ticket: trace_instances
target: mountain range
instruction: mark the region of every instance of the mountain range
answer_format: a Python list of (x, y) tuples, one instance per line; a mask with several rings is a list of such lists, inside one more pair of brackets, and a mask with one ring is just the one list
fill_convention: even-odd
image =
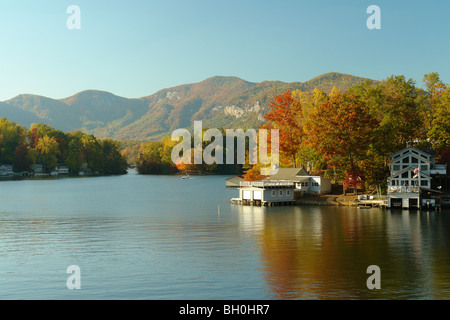
[(87, 90), (63, 99), (53, 99), (37, 95), (22, 94), (0, 103), (0, 116), (29, 128), (32, 123), (45, 123), (65, 132), (79, 130), (93, 134), (100, 138), (112, 138), (120, 140), (156, 140), (179, 128), (190, 128), (195, 120), (202, 120), (205, 127), (243, 128), (256, 128), (264, 122), (264, 115), (269, 109), (269, 103), (275, 96), (288, 90), (312, 91), (316, 88), (329, 93), (334, 86), (342, 91), (369, 79), (335, 72), (321, 75), (305, 82), (297, 82), (265, 81), (258, 83), (249, 82), (236, 77), (216, 76), (197, 83), (182, 85), (161, 90), (151, 95), (134, 99), (120, 97), (108, 92), (95, 90)]

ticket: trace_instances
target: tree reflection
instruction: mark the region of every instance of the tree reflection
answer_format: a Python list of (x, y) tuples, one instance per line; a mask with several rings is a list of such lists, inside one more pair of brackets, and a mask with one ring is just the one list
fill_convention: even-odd
[[(261, 248), (261, 257), (265, 270), (267, 283), (270, 288), (270, 298), (275, 299), (416, 299), (429, 298), (446, 299), (450, 298), (450, 259), (448, 253), (449, 242), (448, 231), (449, 220), (448, 213), (433, 213), (406, 211), (385, 211), (378, 209), (365, 209), (334, 207), (283, 207), (273, 208), (243, 207), (240, 214), (242, 231), (253, 233)], [(366, 272), (369, 265), (378, 265), (381, 269), (381, 290), (369, 290), (366, 285), (366, 281), (369, 276)]]

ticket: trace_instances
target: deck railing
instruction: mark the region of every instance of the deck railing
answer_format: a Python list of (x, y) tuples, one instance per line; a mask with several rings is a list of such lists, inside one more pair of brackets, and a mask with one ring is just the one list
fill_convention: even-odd
[(295, 185), (294, 182), (288, 181), (241, 181), (240, 184), (241, 187), (257, 187), (261, 188), (270, 187), (274, 188), (275, 187), (281, 187), (285, 188), (290, 187), (294, 188)]
[(391, 193), (419, 193), (420, 191), (420, 187), (418, 186), (389, 186), (388, 188), (388, 192)]

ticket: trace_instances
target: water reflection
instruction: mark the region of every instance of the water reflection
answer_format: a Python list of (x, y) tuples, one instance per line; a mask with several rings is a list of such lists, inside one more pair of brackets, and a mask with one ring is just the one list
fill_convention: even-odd
[[(174, 177), (129, 175), (116, 177), (101, 177), (93, 179), (63, 179), (44, 181), (5, 182), (0, 198), (0, 298), (63, 299), (69, 298), (96, 299), (259, 299), (412, 299), (417, 298), (450, 299), (449, 212), (436, 213), (328, 207), (245, 207), (230, 205), (229, 199), (235, 195), (235, 190), (223, 190), (223, 177), (196, 177), (187, 181)], [(65, 287), (67, 265), (80, 265), (83, 276), (83, 289), (76, 294)], [(366, 288), (367, 267), (373, 264), (381, 267), (381, 291), (371, 291)]]
[[(375, 209), (306, 207), (274, 208), (243, 207), (239, 209), (240, 227), (242, 232), (254, 235), (260, 246), (266, 281), (270, 289), (270, 297), (276, 299), (450, 299), (450, 261), (448, 253), (449, 240), (448, 235), (449, 212), (435, 213), (404, 211), (386, 211)], [(369, 290), (366, 285), (366, 281), (369, 276), (366, 272), (369, 265), (377, 265), (381, 268), (382, 282), (382, 290)]]

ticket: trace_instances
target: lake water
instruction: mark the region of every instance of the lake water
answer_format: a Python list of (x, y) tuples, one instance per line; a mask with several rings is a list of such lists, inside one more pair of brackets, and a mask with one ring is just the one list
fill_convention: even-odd
[[(425, 212), (314, 206), (262, 208), (231, 205), (229, 199), (238, 195), (236, 190), (225, 188), (224, 176), (193, 177), (187, 181), (175, 176), (141, 176), (132, 171), (128, 175), (107, 177), (11, 181), (0, 181), (0, 299), (193, 299), (197, 300), (224, 299), (450, 299), (450, 211)], [(378, 265), (381, 271), (381, 290), (368, 290), (366, 283), (369, 265)], [(68, 277), (67, 266), (78, 265), (81, 271), (81, 290), (69, 290), (66, 285)]]

